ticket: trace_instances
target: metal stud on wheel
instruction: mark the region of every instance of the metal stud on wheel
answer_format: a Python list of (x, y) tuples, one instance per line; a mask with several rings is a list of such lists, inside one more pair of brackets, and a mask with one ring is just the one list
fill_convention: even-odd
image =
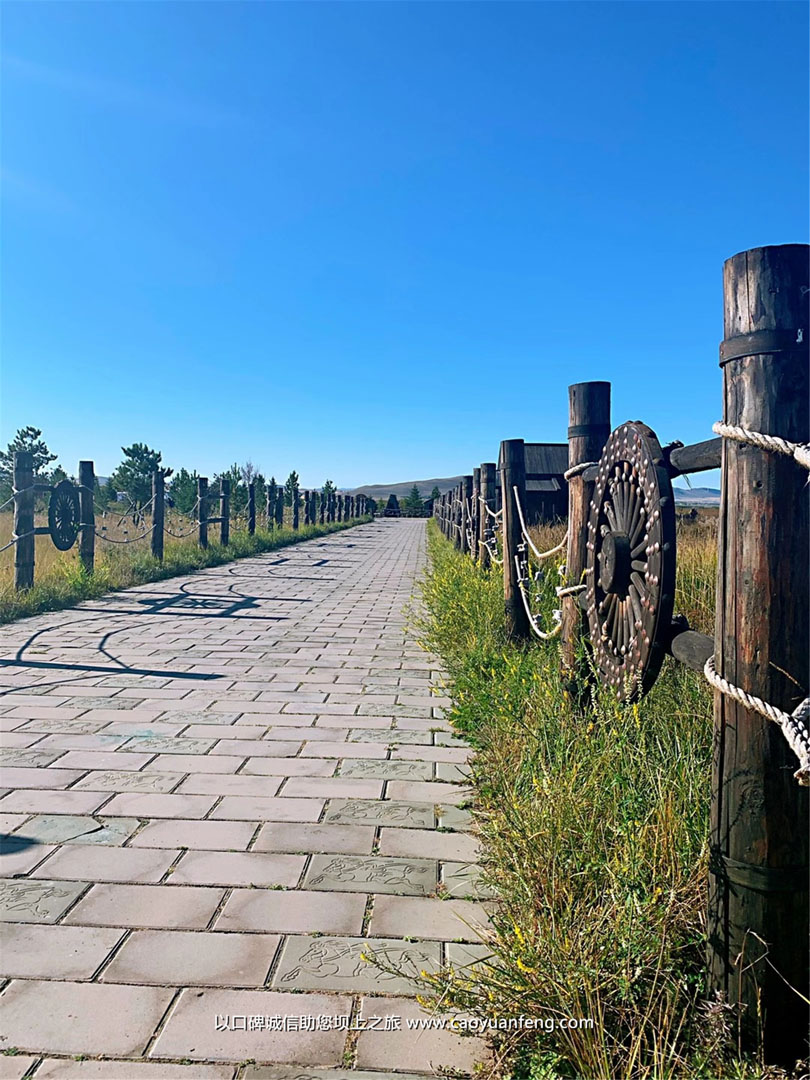
[(674, 498), (664, 456), (654, 431), (637, 420), (622, 425), (611, 433), (601, 458), (588, 522), (587, 592), (587, 614), (594, 659), (603, 679), (615, 688), (623, 700), (634, 700), (651, 689), (661, 668), (673, 617), (676, 556)]

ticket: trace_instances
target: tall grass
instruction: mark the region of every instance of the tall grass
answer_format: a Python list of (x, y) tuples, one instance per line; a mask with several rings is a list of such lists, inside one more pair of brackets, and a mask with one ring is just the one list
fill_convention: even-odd
[[(443, 1005), (488, 1017), (592, 1018), (595, 1027), (511, 1035), (497, 1046), (498, 1073), (523, 1080), (580, 1077), (598, 1080), (760, 1076), (761, 1068), (736, 1056), (733, 1018), (722, 1005), (704, 1003), (705, 915), (711, 744), (711, 696), (700, 677), (668, 660), (653, 691), (638, 704), (627, 706), (593, 682), (586, 700), (570, 691), (560, 673), (558, 642), (511, 645), (504, 635), (502, 575), (484, 572), (447, 542), (432, 523), (429, 527), (430, 567), (423, 586), (424, 612), (415, 618), (422, 645), (443, 658), (453, 699), (451, 720), (478, 748), (473, 766), (474, 812), (484, 852), (484, 875), (496, 892), (490, 960), (442, 974), (431, 981)], [(702, 628), (713, 606), (714, 570), (707, 530), (682, 537), (680, 558), (688, 570), (678, 585), (687, 610)], [(543, 616), (549, 625), (558, 575), (551, 566), (542, 584)], [(556, 537), (550, 531), (539, 540), (549, 547)]]
[[(35, 586), (30, 590), (21, 593), (14, 589), (10, 560), (0, 578), (0, 624), (42, 612), (68, 608), (83, 600), (96, 598), (108, 592), (175, 576), (273, 550), (367, 522), (371, 519), (367, 517), (340, 523), (302, 526), (296, 532), (287, 526), (271, 532), (258, 527), (254, 535), (241, 531), (232, 532), (227, 548), (212, 540), (206, 549), (199, 548), (196, 538), (176, 539), (167, 536), (162, 563), (151, 555), (148, 539), (131, 545), (116, 545), (97, 541), (94, 574), (85, 573), (78, 560), (76, 546), (69, 552), (58, 552), (47, 537), (38, 537), (35, 568)], [(136, 535), (144, 531), (144, 525), (133, 529)]]

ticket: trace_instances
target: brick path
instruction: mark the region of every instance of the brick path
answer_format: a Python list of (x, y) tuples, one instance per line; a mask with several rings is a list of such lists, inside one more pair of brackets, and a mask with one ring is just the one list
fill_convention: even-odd
[(424, 562), (424, 521), (381, 521), (224, 567), (129, 590), (67, 612), (30, 618), (0, 630), (0, 835), (0, 971), (0, 1078), (95, 1077), (104, 1080), (243, 1078), (355, 1080), (432, 1075), (441, 1066), (470, 1072), (483, 1050), (476, 1038), (406, 1029), (407, 1018), (422, 1016), (408, 975), (447, 961), (462, 965), (483, 954), (474, 929), (487, 917), (476, 891), (475, 849), (460, 783), (468, 752), (441, 718), (442, 699), (430, 694), (434, 663), (406, 636), (402, 609)]

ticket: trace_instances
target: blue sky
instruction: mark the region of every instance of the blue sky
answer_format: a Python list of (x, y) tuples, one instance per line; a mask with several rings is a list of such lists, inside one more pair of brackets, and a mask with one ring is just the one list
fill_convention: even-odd
[(120, 447), (137, 440), (162, 449), (166, 463), (207, 473), (248, 458), (279, 477), (297, 467), (305, 487), (332, 477), (341, 486), (457, 474), (496, 457), (500, 439), (565, 440), (568, 383), (594, 378), (613, 381), (614, 422), (642, 418), (665, 439), (706, 439), (721, 407), (717, 346), (722, 334), (722, 263), (739, 249), (807, 240), (807, 6), (781, 2), (475, 3), (73, 3), (4, 3), (2, 11), (2, 443), (22, 424), (38, 425), (69, 471), (85, 456), (105, 475), (120, 461)]

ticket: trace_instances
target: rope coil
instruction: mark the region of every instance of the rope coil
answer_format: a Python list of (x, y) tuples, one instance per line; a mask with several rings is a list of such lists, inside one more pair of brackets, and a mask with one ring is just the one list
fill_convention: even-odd
[(788, 744), (798, 759), (800, 767), (794, 772), (794, 777), (801, 786), (810, 786), (810, 697), (805, 698), (791, 715), (732, 684), (717, 672), (714, 656), (710, 656), (704, 665), (704, 675), (711, 686), (726, 696), (772, 721), (779, 726)]

